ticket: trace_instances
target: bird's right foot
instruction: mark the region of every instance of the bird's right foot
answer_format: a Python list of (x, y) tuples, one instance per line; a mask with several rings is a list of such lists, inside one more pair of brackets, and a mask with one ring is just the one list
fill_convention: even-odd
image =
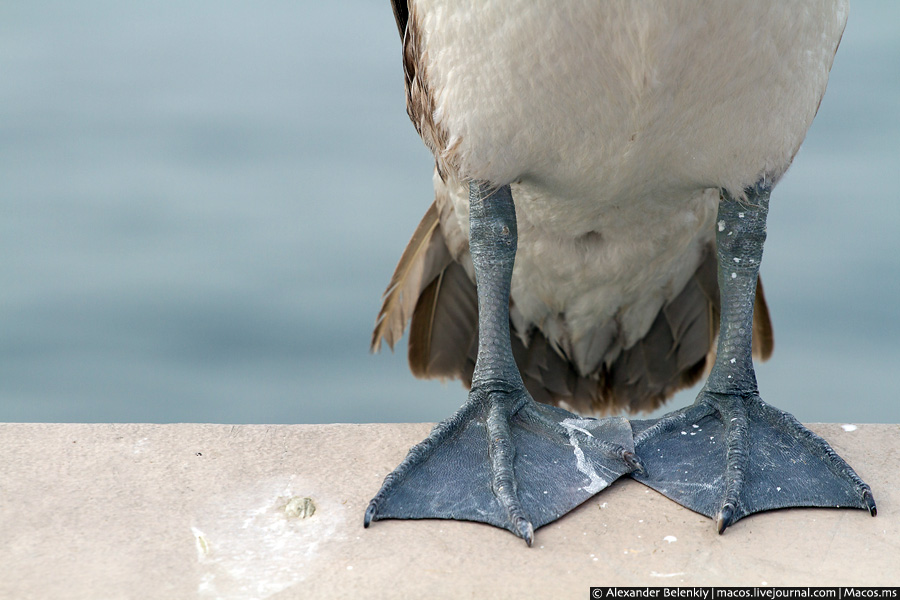
[(766, 404), (754, 393), (743, 395), (714, 393), (703, 390), (694, 405), (652, 421), (633, 421), (636, 448), (647, 466), (646, 471), (635, 478), (686, 507), (716, 520), (716, 528), (720, 533), (743, 517), (761, 511), (791, 507), (840, 507), (865, 509), (875, 516), (876, 506), (871, 489), (826, 441), (799, 423), (791, 414)]

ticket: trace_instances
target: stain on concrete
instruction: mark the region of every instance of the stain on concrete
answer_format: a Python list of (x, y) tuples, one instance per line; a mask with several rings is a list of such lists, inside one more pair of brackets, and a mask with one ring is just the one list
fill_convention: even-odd
[(290, 518), (306, 519), (314, 515), (316, 511), (316, 505), (312, 499), (308, 497), (292, 497), (287, 503), (284, 508), (285, 514)]

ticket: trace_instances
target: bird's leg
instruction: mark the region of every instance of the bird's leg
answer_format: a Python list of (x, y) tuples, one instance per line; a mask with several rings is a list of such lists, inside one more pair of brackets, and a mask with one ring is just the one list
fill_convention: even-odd
[(509, 186), (494, 188), (474, 182), (470, 186), (470, 250), (475, 269), (479, 311), (479, 347), (472, 385), (467, 401), (454, 416), (438, 424), (425, 440), (412, 448), (405, 460), (388, 477), (367, 508), (364, 523), (389, 518), (446, 518), (481, 521), (508, 529), (531, 544), (534, 529), (557, 519), (625, 473), (641, 468), (634, 454), (631, 428), (625, 419), (583, 419), (564, 410), (536, 403), (526, 390), (511, 351), (509, 319), (510, 288), (517, 241), (515, 208)]
[(636, 449), (648, 472), (634, 477), (689, 508), (716, 519), (719, 533), (745, 515), (764, 510), (795, 506), (854, 507), (867, 509), (874, 517), (875, 505), (871, 490), (823, 439), (802, 426), (793, 416), (761, 401), (751, 357), (751, 338), (755, 293), (765, 237), (770, 186), (763, 184), (745, 190), (747, 200), (739, 200), (723, 192), (717, 219), (718, 280), (721, 300), (721, 318), (716, 360), (706, 383), (694, 405), (654, 421), (633, 421)]

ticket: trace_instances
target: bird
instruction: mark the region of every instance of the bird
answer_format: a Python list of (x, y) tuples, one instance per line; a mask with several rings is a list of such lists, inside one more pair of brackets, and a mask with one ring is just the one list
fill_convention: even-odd
[[(409, 368), (419, 377), (461, 380), (470, 389), (463, 406), (412, 449), (368, 504), (363, 524), (383, 519), (448, 518), (486, 522), (509, 530), (531, 545), (537, 528), (562, 516), (625, 474), (715, 520), (718, 533), (753, 512), (789, 506), (840, 506), (877, 511), (871, 489), (826, 441), (760, 397), (752, 360), (771, 356), (775, 339), (759, 275), (771, 192), (791, 164), (819, 107), (848, 15), (846, 0), (759, 1), (657, 0), (490, 0), (482, 2), (391, 0), (401, 40), (407, 114), (434, 158), (434, 199), (404, 251), (384, 295), (372, 340), (372, 350), (397, 344), (408, 327)], [(595, 417), (618, 411), (650, 411), (706, 376), (706, 382), (693, 405), (653, 420)]]

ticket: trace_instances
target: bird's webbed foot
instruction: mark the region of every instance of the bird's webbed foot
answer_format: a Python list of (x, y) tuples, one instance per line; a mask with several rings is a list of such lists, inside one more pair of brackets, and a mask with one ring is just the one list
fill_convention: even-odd
[(534, 402), (524, 389), (480, 386), (472, 388), (468, 400), (455, 415), (437, 425), (426, 439), (411, 449), (407, 457), (386, 479), (366, 510), (364, 525), (376, 520), (437, 518), (479, 521), (507, 529), (532, 544), (534, 529), (556, 520), (607, 486), (621, 475), (641, 468), (634, 451), (631, 427), (625, 418), (585, 419), (564, 410)]
[(657, 420), (633, 422), (636, 451), (645, 465), (645, 473), (635, 474), (635, 478), (688, 508), (715, 519), (719, 533), (743, 517), (760, 511), (789, 507), (846, 507), (867, 509), (874, 517), (876, 509), (872, 491), (826, 441), (799, 423), (793, 415), (764, 403), (757, 394), (724, 394), (703, 390), (694, 404)]
[(853, 507), (866, 509), (875, 515), (875, 505), (871, 490), (842, 458), (820, 437), (801, 425), (792, 415), (764, 403), (759, 397), (751, 353), (755, 294), (766, 231), (766, 220), (771, 183), (765, 179), (746, 189), (742, 200), (723, 190), (719, 206), (716, 236), (721, 312), (716, 358), (704, 388), (693, 405), (654, 421), (633, 421), (636, 451), (646, 466), (646, 474), (635, 478), (690, 509), (716, 519), (719, 533), (745, 516), (764, 510), (788, 507)]
[(564, 410), (537, 403), (528, 395), (511, 351), (509, 322), (510, 287), (517, 241), (515, 207), (509, 187), (470, 182), (470, 249), (476, 276), (479, 313), (479, 340), (478, 355), (468, 400), (455, 415), (437, 425), (425, 440), (412, 448), (404, 461), (388, 476), (366, 510), (364, 524), (380, 519), (399, 518), (407, 519), (436, 518), (482, 521), (509, 530), (532, 544), (533, 530), (564, 515), (624, 474), (641, 467), (633, 452), (632, 430), (626, 419), (583, 419)]

